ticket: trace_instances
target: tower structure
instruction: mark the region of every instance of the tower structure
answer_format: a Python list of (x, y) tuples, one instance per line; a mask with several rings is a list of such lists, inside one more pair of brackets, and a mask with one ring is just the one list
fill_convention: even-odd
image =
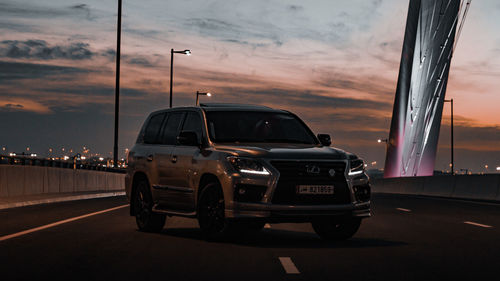
[(459, 36), (470, 2), (455, 0), (410, 0), (398, 80), (393, 111), (384, 172), (384, 177), (427, 176), (433, 174), (443, 107), (451, 60), (455, 44), (455, 37)]

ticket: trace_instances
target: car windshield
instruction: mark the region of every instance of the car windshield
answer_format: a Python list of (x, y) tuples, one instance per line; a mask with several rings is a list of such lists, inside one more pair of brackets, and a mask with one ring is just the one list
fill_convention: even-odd
[(209, 134), (212, 141), (217, 142), (224, 142), (271, 143), (288, 143), (317, 144), (315, 137), (306, 125), (292, 114), (276, 112), (252, 111), (210, 111), (206, 113)]

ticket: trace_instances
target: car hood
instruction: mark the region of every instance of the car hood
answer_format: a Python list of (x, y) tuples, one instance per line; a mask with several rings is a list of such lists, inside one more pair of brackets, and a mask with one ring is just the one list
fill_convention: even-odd
[(249, 157), (273, 159), (332, 159), (339, 160), (348, 158), (350, 154), (340, 149), (324, 146), (301, 144), (294, 144), (261, 143), (257, 144), (249, 144), (227, 145), (215, 145), (214, 150), (221, 152), (226, 152), (235, 156)]

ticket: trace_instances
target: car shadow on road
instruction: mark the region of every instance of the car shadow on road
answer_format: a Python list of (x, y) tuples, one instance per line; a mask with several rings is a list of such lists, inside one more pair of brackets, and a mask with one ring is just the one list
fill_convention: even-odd
[[(243, 235), (231, 235), (210, 242), (213, 243), (220, 243), (263, 248), (361, 248), (384, 247), (391, 247), (408, 245), (407, 243), (399, 241), (392, 241), (380, 238), (354, 237), (345, 241), (327, 241), (320, 238), (314, 233), (298, 231), (275, 229), (265, 229), (259, 232)], [(200, 229), (196, 228), (168, 228), (163, 230), (162, 234), (174, 237), (205, 241), (204, 237)]]

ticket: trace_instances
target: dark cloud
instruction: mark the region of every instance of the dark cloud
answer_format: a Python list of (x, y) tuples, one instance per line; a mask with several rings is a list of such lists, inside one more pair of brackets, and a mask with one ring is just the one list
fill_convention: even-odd
[(70, 5), (70, 9), (83, 12), (88, 20), (93, 20), (96, 18), (91, 14), (91, 10), (89, 6), (90, 5), (84, 4), (79, 4), (71, 6)]
[[(328, 95), (324, 92), (302, 90), (297, 90), (274, 88), (266, 88), (266, 84), (257, 89), (245, 89), (230, 87), (221, 87), (217, 88), (218, 92), (229, 94), (235, 102), (246, 103), (256, 103), (266, 105), (270, 104), (281, 105), (288, 108), (313, 109), (320, 111), (326, 109), (332, 110), (337, 109), (345, 109), (358, 110), (357, 114), (364, 110), (370, 109), (383, 110), (391, 110), (392, 104), (388, 102), (341, 97), (337, 97), (332, 95)], [(319, 117), (324, 118), (324, 114)]]
[(71, 43), (68, 45), (51, 45), (43, 40), (27, 40), (25, 41), (11, 40), (0, 41), (0, 57), (16, 58), (35, 59), (47, 60), (56, 59), (64, 59), (77, 60), (90, 59), (96, 54), (89, 49), (89, 44), (78, 42)]
[(72, 67), (60, 66), (45, 64), (24, 63), (14, 62), (8, 62), (0, 60), (0, 82), (4, 83), (13, 82), (14, 80), (25, 79), (30, 79), (45, 78), (51, 76), (65, 76), (78, 74), (83, 73), (87, 73), (90, 71), (82, 68)]
[[(258, 40), (269, 40), (276, 46), (280, 47), (284, 43), (279, 34), (280, 30), (275, 26), (269, 24), (252, 22), (253, 23), (245, 23), (255, 26), (252, 29), (246, 28), (239, 24), (235, 24), (221, 20), (209, 18), (190, 18), (184, 24), (187, 29), (195, 30), (204, 36), (209, 36), (217, 38), (222, 41), (227, 41), (235, 43), (241, 43), (245, 45), (251, 45), (255, 47), (260, 47), (262, 43), (264, 46), (268, 46), (269, 42), (263, 42)], [(251, 43), (251, 39), (255, 39), (257, 41)]]
[(23, 105), (19, 104), (15, 104), (7, 103), (9, 104), (5, 104), (4, 107), (8, 109), (23, 109), (24, 107)]
[(50, 18), (70, 16), (74, 17), (81, 14), (88, 20), (94, 20), (97, 18), (92, 12), (88, 4), (78, 4), (67, 7), (51, 7), (48, 5), (42, 5), (40, 6), (36, 4), (23, 2), (25, 3), (0, 3), (0, 16), (8, 17), (33, 19), (34, 18)]
[(287, 8), (292, 11), (296, 12), (297, 11), (303, 10), (304, 8), (303, 6), (297, 5), (288, 5)]
[(34, 18), (55, 17), (67, 15), (68, 14), (64, 10), (56, 9), (34, 5), (30, 5), (25, 3), (21, 4), (4, 3), (0, 3), (0, 16), (9, 16), (29, 18)]
[(393, 96), (395, 91), (395, 86), (394, 82), (385, 80), (378, 77), (373, 77), (353, 76), (340, 73), (332, 73), (324, 72), (315, 82), (319, 85), (334, 89), (350, 90), (359, 91), (357, 92), (372, 94), (378, 96)]
[(0, 19), (0, 29), (3, 29), (8, 32), (31, 32), (33, 33), (40, 32), (40, 28), (37, 26), (29, 24), (23, 23), (14, 23), (8, 20), (4, 20)]

